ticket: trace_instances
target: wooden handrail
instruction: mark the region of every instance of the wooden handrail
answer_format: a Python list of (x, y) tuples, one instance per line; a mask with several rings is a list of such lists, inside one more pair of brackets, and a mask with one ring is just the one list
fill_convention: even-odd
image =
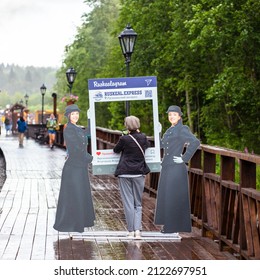
[(251, 154), (237, 151), (235, 150), (225, 148), (214, 146), (205, 145), (201, 145), (202, 149), (206, 152), (214, 152), (214, 154), (216, 154), (224, 156), (234, 157), (238, 159), (244, 160), (256, 163), (256, 164), (260, 164), (260, 156), (258, 155)]

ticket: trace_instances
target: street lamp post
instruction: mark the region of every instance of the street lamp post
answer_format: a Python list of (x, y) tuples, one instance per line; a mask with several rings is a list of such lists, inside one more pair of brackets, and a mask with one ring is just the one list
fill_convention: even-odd
[(40, 88), (41, 93), (42, 97), (42, 119), (41, 117), (42, 129), (43, 127), (43, 123), (44, 117), (43, 119), (44, 109), (44, 96), (46, 92), (46, 88), (47, 89), (45, 85), (43, 84)]
[(66, 72), (66, 76), (68, 84), (69, 89), (70, 91), (70, 95), (72, 91), (72, 87), (76, 77), (77, 73), (73, 67), (70, 67)]
[[(25, 114), (26, 112), (26, 121), (27, 125), (29, 121), (29, 117), (28, 113), (29, 113), (28, 107), (28, 103), (29, 97), (27, 93), (24, 95), (25, 102), (26, 108)], [(26, 131), (26, 137), (28, 140), (29, 136), (29, 128), (27, 128)]]
[[(135, 43), (137, 38), (137, 34), (132, 28), (129, 23), (123, 31), (122, 31), (118, 37), (120, 44), (122, 52), (125, 58), (126, 70), (126, 77), (129, 77), (130, 75), (130, 68), (131, 56), (134, 50)], [(129, 116), (130, 114), (130, 105), (129, 101), (126, 101), (125, 105), (126, 107), (126, 116)]]
[(56, 119), (57, 119), (57, 94), (56, 93), (52, 93), (53, 101), (53, 113)]
[(28, 102), (29, 98), (28, 94), (26, 93), (24, 97), (25, 101), (26, 107), (28, 106)]

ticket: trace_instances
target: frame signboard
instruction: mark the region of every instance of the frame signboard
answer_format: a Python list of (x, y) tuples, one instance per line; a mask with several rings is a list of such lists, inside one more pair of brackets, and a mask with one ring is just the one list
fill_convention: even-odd
[(147, 76), (143, 77), (135, 77), (115, 78), (93, 79), (88, 79), (89, 97), (89, 113), (91, 117), (90, 120), (91, 146), (93, 158), (92, 164), (93, 174), (95, 175), (110, 174), (114, 174), (117, 165), (121, 154), (114, 153), (112, 149), (103, 149), (101, 150), (97, 149), (96, 134), (96, 123), (95, 106), (100, 102), (137, 101), (145, 101), (150, 100), (152, 105), (152, 111), (154, 134), (154, 147), (150, 147), (146, 150), (145, 155), (146, 161), (152, 172), (160, 172), (160, 144), (158, 127), (159, 127), (158, 113), (157, 94), (157, 81), (155, 76)]

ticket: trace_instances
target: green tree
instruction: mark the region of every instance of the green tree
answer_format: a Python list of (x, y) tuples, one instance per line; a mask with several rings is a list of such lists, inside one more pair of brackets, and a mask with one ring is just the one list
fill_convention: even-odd
[[(67, 93), (65, 73), (68, 67), (73, 66), (78, 73), (73, 89), (80, 97), (79, 104), (85, 112), (88, 107), (88, 78), (122, 77), (126, 76), (126, 68), (117, 37), (129, 22), (138, 35), (136, 45), (131, 60), (130, 69), (130, 76), (157, 76), (159, 116), (164, 129), (169, 125), (166, 113), (168, 106), (175, 104), (181, 106), (184, 113), (184, 123), (188, 124), (204, 143), (229, 147), (241, 150), (245, 147), (259, 154), (259, 103), (260, 21), (260, 2), (256, 0), (240, 0), (236, 1), (226, 0), (126, 0), (100, 1), (90, 0), (84, 2), (92, 7), (91, 12), (84, 16), (84, 23), (79, 29), (74, 41), (71, 45), (66, 47), (64, 63), (58, 74), (57, 88), (59, 92)], [(121, 129), (125, 112), (123, 102), (112, 102), (97, 105), (97, 123), (101, 126), (117, 129)], [(131, 113), (139, 117), (147, 134), (152, 134), (151, 106), (142, 102), (137, 102), (131, 105)]]
[(191, 33), (194, 37), (191, 44), (192, 48), (201, 59), (206, 57), (206, 61), (212, 66), (209, 69), (205, 68), (212, 77), (212, 82), (205, 91), (206, 95), (201, 120), (208, 144), (222, 145), (242, 150), (246, 147), (259, 152), (257, 142), (259, 142), (259, 126), (254, 125), (259, 121), (259, 52), (260, 37), (259, 28), (260, 5), (259, 1), (254, 0), (242, 1), (231, 2), (233, 1), (205, 1), (193, 6), (195, 13), (193, 19), (186, 23)]
[[(103, 68), (106, 64), (111, 38), (111, 33), (113, 29), (115, 20), (118, 15), (118, 0), (109, 1), (107, 0), (103, 0), (99, 1), (84, 1), (92, 6), (92, 11), (88, 14), (84, 14), (84, 22), (81, 27), (79, 27), (73, 43), (65, 48), (65, 57), (62, 68), (58, 71), (56, 88), (58, 92), (67, 93), (66, 85), (65, 72), (72, 65), (77, 72), (77, 76), (73, 86), (73, 92), (79, 96), (78, 104), (84, 113), (89, 108), (88, 85), (88, 79), (100, 77), (101, 73), (104, 73)], [(103, 104), (102, 108), (100, 108), (100, 112), (97, 112), (97, 121), (102, 125), (106, 127), (109, 119), (110, 119), (110, 113), (107, 107), (107, 104)], [(81, 124), (86, 125), (87, 121), (86, 114), (80, 121)], [(65, 106), (60, 104), (61, 109)]]

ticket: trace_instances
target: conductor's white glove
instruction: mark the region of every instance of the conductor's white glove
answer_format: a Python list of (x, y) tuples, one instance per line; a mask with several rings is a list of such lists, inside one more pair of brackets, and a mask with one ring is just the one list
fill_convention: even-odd
[(162, 126), (160, 122), (158, 122), (157, 127), (158, 134), (159, 132), (160, 134), (162, 130)]
[(182, 157), (180, 157), (174, 156), (173, 159), (174, 162), (177, 163), (183, 163)]

